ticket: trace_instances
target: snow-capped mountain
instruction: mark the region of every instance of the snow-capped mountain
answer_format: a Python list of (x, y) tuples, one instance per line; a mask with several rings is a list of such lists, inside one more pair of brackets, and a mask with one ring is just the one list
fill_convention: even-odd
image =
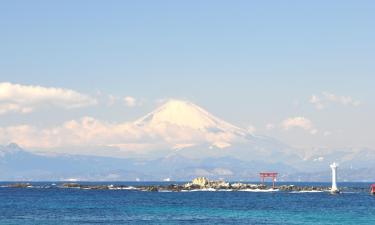
[(166, 124), (200, 130), (207, 132), (211, 130), (217, 132), (229, 132), (244, 136), (247, 134), (244, 130), (229, 123), (216, 117), (207, 111), (200, 107), (192, 103), (187, 101), (177, 100), (170, 100), (152, 112), (134, 122), (139, 126), (148, 126), (153, 127), (162, 126)]
[(156, 135), (167, 142), (173, 144), (172, 148), (179, 149), (198, 145), (204, 143), (208, 143), (218, 148), (225, 148), (231, 146), (233, 142), (251, 138), (251, 135), (244, 130), (216, 117), (200, 107), (190, 102), (178, 100), (170, 100), (152, 112), (134, 122), (134, 125), (138, 128)]

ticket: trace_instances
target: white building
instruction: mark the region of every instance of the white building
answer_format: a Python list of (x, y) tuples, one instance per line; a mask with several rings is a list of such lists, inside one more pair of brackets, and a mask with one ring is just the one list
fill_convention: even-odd
[(337, 187), (337, 171), (338, 163), (337, 165), (334, 161), (334, 163), (330, 165), (330, 166), (332, 170), (332, 182), (331, 193), (339, 193), (339, 189)]

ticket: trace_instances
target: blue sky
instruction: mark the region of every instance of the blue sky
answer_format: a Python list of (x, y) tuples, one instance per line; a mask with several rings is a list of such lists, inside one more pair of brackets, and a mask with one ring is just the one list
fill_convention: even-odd
[[(370, 1), (179, 1), (9, 1), (1, 3), (0, 12), (0, 81), (18, 84), (71, 89), (94, 97), (112, 95), (120, 98), (131, 96), (142, 103), (130, 108), (120, 104), (108, 107), (103, 104), (70, 110), (45, 109), (23, 114), (9, 113), (2, 115), (1, 126), (9, 126), (19, 124), (36, 124), (40, 126), (49, 126), (85, 116), (91, 116), (108, 121), (126, 121), (134, 119), (153, 109), (159, 99), (178, 98), (197, 103), (216, 115), (242, 127), (254, 126), (259, 133), (273, 135), (289, 143), (301, 146), (315, 146), (320, 145), (337, 146), (346, 145), (375, 147), (375, 143), (369, 135), (373, 132), (375, 105), (374, 101), (375, 37), (375, 3)], [(267, 124), (278, 124), (286, 118), (307, 117), (320, 132), (316, 135), (312, 135), (265, 129)], [(336, 100), (331, 99), (323, 109), (318, 109), (310, 102), (313, 95), (323, 97), (323, 92), (334, 94)], [(340, 103), (340, 97), (349, 97), (362, 103), (357, 106)], [(340, 133), (340, 136), (323, 137), (323, 132)]]

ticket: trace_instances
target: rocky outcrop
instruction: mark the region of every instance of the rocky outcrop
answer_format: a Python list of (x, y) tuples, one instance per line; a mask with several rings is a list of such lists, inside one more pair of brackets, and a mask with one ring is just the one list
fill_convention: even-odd
[(157, 186), (149, 186), (147, 187), (143, 190), (151, 192), (155, 192), (159, 191), (160, 188)]
[(278, 187), (278, 189), (281, 191), (287, 191), (291, 192), (293, 191), (297, 192), (302, 191), (307, 191), (311, 192), (316, 191), (328, 191), (329, 189), (328, 187), (316, 186), (304, 186), (287, 185), (283, 185)]
[(80, 184), (76, 183), (66, 183), (62, 184), (62, 187), (67, 188), (79, 188), (82, 186)]
[(207, 178), (203, 177), (199, 177), (197, 178), (196, 178), (192, 180), (192, 184), (195, 185), (202, 187), (206, 187), (209, 183), (209, 180)]
[(32, 187), (32, 185), (28, 183), (14, 183), (16, 184), (11, 184), (7, 187), (16, 188), (25, 188)]
[(206, 188), (223, 189), (227, 189), (231, 187), (230, 183), (220, 180), (221, 181), (211, 181), (208, 179), (204, 177), (199, 177), (192, 180), (192, 183), (188, 183), (184, 185), (185, 187), (190, 189), (193, 188)]
[(227, 189), (231, 188), (231, 187), (230, 183), (228, 183), (224, 181), (212, 181), (214, 182), (210, 182), (210, 188), (219, 189)]
[(249, 184), (239, 183), (235, 183), (231, 185), (232, 188), (237, 190), (248, 189), (259, 189), (264, 190), (262, 189), (267, 189), (267, 186), (263, 184)]

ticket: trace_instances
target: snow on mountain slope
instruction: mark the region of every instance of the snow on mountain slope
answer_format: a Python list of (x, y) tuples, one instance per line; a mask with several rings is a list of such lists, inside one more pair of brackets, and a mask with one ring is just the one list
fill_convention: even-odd
[(190, 147), (199, 144), (207, 142), (218, 148), (225, 148), (231, 146), (233, 141), (245, 140), (247, 138), (251, 138), (251, 135), (244, 130), (220, 119), (214, 116), (200, 107), (190, 102), (178, 100), (170, 100), (152, 112), (134, 122), (134, 125), (139, 129), (158, 135), (158, 137), (172, 144), (174, 149), (180, 149), (186, 147)]
[(206, 131), (213, 131), (217, 128), (217, 131), (226, 132), (231, 132), (236, 133), (239, 135), (245, 135), (246, 133), (244, 130), (222, 120), (214, 116), (205, 110), (198, 106), (190, 102), (178, 100), (170, 100), (152, 112), (141, 118), (135, 122), (136, 125), (141, 126), (159, 126), (163, 124), (169, 124), (184, 127)]
[(4, 147), (5, 146), (0, 146), (0, 158), (3, 157), (7, 156), (8, 155), (15, 154), (21, 151), (21, 149), (18, 145), (14, 143), (10, 143), (8, 146)]

